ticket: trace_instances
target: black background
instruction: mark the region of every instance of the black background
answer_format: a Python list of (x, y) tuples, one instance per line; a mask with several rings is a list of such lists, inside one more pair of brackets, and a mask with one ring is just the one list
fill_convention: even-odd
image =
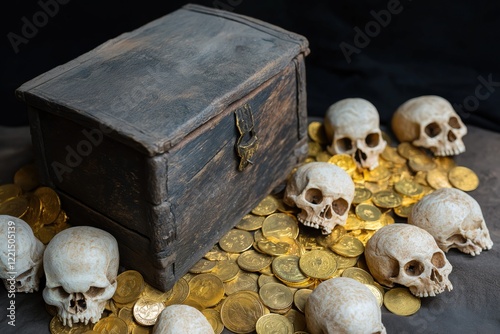
[[(465, 123), (500, 132), (500, 61), (499, 57), (500, 3), (496, 1), (420, 1), (416, 0), (358, 1), (268, 1), (256, 0), (130, 1), (62, 0), (53, 16), (41, 23), (36, 32), (15, 50), (8, 36), (24, 36), (22, 30), (26, 20), (33, 23), (43, 6), (37, 1), (18, 0), (2, 6), (2, 45), (1, 49), (2, 69), (0, 96), (3, 102), (0, 117), (0, 125), (16, 126), (28, 123), (25, 105), (14, 98), (14, 90), (24, 82), (56, 66), (64, 63), (125, 32), (133, 30), (190, 2), (224, 9), (261, 19), (305, 36), (309, 40), (311, 53), (306, 60), (308, 92), (308, 110), (310, 115), (322, 116), (330, 104), (347, 97), (362, 97), (372, 102), (379, 111), (382, 123), (388, 124), (395, 109), (409, 98), (430, 94), (443, 96), (454, 105)], [(357, 48), (356, 52), (347, 57), (340, 46)], [(482, 82), (480, 78), (494, 82), (488, 87), (478, 87)], [(378, 14), (387, 23), (380, 24), (374, 19)], [(389, 6), (395, 6), (397, 10), (387, 16)], [(364, 40), (357, 31), (366, 32), (370, 29)], [(56, 0), (40, 0), (45, 4)]]

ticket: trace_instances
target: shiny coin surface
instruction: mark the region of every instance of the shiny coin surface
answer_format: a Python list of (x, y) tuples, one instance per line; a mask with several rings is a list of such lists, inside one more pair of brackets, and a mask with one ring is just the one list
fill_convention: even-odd
[(314, 290), (308, 289), (300, 289), (295, 292), (294, 297), (294, 304), (297, 308), (297, 309), (303, 313), (304, 313), (307, 300), (309, 296), (313, 291)]
[(350, 155), (344, 154), (336, 154), (329, 159), (328, 162), (329, 163), (336, 165), (344, 170), (349, 174), (352, 174), (356, 169), (356, 164), (352, 157)]
[(356, 188), (355, 186), (355, 194), (352, 203), (354, 204), (358, 204), (365, 201), (369, 200), (372, 196), (372, 192), (366, 188), (357, 186)]
[(428, 184), (429, 185), (434, 189), (447, 188), (451, 188), (453, 187), (449, 181), (447, 172), (448, 171), (437, 168), (427, 172), (426, 176), (426, 180)]
[(246, 231), (252, 231), (257, 230), (261, 228), (265, 217), (261, 216), (251, 215), (253, 214), (246, 214), (242, 219), (235, 227)]
[(161, 302), (155, 301), (142, 298), (139, 298), (134, 305), (133, 312), (134, 319), (141, 325), (146, 326), (151, 326), (155, 324), (159, 315), (163, 310), (166, 306)]
[(402, 201), (402, 197), (398, 194), (395, 192), (391, 190), (384, 190), (378, 192), (373, 195), (372, 200), (375, 205), (382, 208), (393, 208), (398, 206), (401, 205)]
[(399, 194), (411, 197), (420, 196), (423, 192), (423, 187), (419, 184), (413, 181), (406, 179), (401, 179), (401, 180), (397, 182), (394, 184), (394, 188)]
[(334, 274), (337, 269), (337, 262), (335, 257), (330, 251), (324, 250), (314, 250), (307, 252), (301, 256), (299, 262), (299, 266), (302, 272), (306, 275), (312, 278), (323, 279), (328, 279)]
[(300, 257), (293, 255), (284, 255), (274, 258), (272, 264), (272, 270), (275, 275), (281, 280), (288, 282), (295, 283), (302, 283), (308, 281), (308, 277), (304, 275), (301, 271), (299, 267), (299, 263)]
[(143, 297), (146, 299), (157, 301), (165, 302), (169, 299), (170, 299), (173, 293), (173, 289), (171, 289), (165, 292), (159, 290), (146, 283), (145, 282), (145, 286), (142, 293), (141, 292), (141, 297)]
[(421, 299), (411, 294), (407, 288), (392, 288), (384, 294), (384, 304), (387, 309), (393, 313), (399, 315), (404, 316), (408, 316), (413, 314), (417, 312), (420, 308), (421, 304)]
[(172, 289), (171, 297), (167, 300), (166, 305), (179, 304), (181, 304), (186, 300), (190, 293), (190, 288), (188, 283), (184, 278), (180, 278), (174, 285)]
[(378, 304), (380, 308), (383, 304), (383, 293), (375, 286), (371, 284), (365, 284), (366, 287), (372, 292), (376, 299), (378, 303)]
[(286, 308), (290, 306), (293, 302), (293, 294), (291, 290), (286, 286), (280, 283), (269, 283), (262, 286), (258, 292), (261, 299), (264, 305), (268, 307), (272, 310), (281, 310)]
[(193, 277), (189, 282), (190, 293), (189, 297), (197, 302), (205, 308), (210, 307), (215, 305), (221, 301), (224, 295), (224, 287), (223, 283), (221, 279), (215, 275), (208, 273), (204, 274), (200, 274)]
[(212, 327), (214, 331), (214, 334), (220, 334), (224, 330), (224, 326), (222, 322), (220, 314), (217, 310), (211, 309), (205, 309), (201, 311), (204, 316), (205, 316)]
[(35, 190), (33, 194), (40, 199), (43, 209), (41, 213), (40, 220), (42, 224), (49, 224), (55, 221), (61, 209), (61, 205), (59, 197), (55, 191), (51, 188), (47, 187), (40, 187)]
[(394, 213), (400, 217), (404, 218), (408, 218), (412, 210), (415, 203), (411, 203), (407, 205), (402, 205), (398, 207), (394, 208)]
[(274, 196), (270, 195), (268, 195), (252, 210), (252, 214), (259, 216), (266, 216), (271, 214), (278, 210), (278, 205), (279, 207), (278, 201)]
[(69, 334), (84, 333), (91, 330), (93, 326), (90, 322), (87, 326), (83, 323), (74, 323), (73, 322), (72, 327), (66, 326), (64, 326), (57, 316), (54, 316), (51, 320), (49, 325), (49, 329), (51, 333), (52, 334)]
[(218, 261), (212, 273), (213, 274), (220, 278), (223, 282), (227, 282), (235, 278), (236, 278), (240, 271), (240, 268), (236, 262), (237, 261), (229, 260), (225, 260), (221, 261)]
[(370, 182), (379, 182), (385, 180), (387, 180), (391, 175), (390, 171), (385, 167), (381, 165), (380, 165), (372, 170), (368, 170), (368, 169), (363, 170), (363, 174), (365, 181)]
[(266, 254), (273, 256), (285, 255), (289, 253), (291, 246), (290, 244), (285, 242), (279, 241), (274, 242), (269, 240), (262, 240), (257, 242), (257, 246), (260, 251)]
[(9, 199), (5, 201), (0, 204), (0, 214), (3, 215), (9, 215), (14, 217), (21, 218), (27, 213), (28, 209), (28, 201), (26, 198), (22, 197), (15, 197)]
[[(308, 155), (310, 159), (311, 157), (313, 162), (315, 157), (321, 152), (322, 152), (322, 148), (320, 144), (316, 142), (313, 142), (309, 141), (308, 144)], [(306, 164), (308, 162), (307, 159), (305, 160)]]
[(403, 157), (398, 153), (397, 149), (388, 145), (387, 145), (384, 150), (381, 154), (381, 157), (387, 161), (389, 161), (399, 165), (405, 164), (407, 159)]
[(327, 144), (327, 139), (324, 128), (323, 123), (318, 121), (314, 121), (308, 124), (308, 134), (310, 139), (319, 144), (323, 145)]
[(254, 250), (249, 250), (242, 253), (238, 259), (237, 262), (241, 269), (251, 272), (256, 272), (261, 270), (270, 265), (273, 261), (273, 257), (266, 254), (259, 253)]
[(356, 238), (349, 235), (344, 235), (338, 242), (331, 247), (331, 250), (339, 255), (352, 258), (361, 255), (364, 251), (364, 247), (362, 243)]
[(408, 142), (403, 142), (399, 144), (397, 148), (397, 152), (403, 157), (407, 159), (409, 159), (411, 156), (418, 155), (422, 154), (424, 152), (422, 150)]
[(247, 231), (236, 229), (232, 229), (219, 240), (219, 244), (222, 249), (227, 252), (236, 253), (240, 253), (248, 249), (252, 246), (253, 241), (253, 237), (251, 233)]
[(288, 318), (283, 315), (271, 313), (263, 316), (259, 318), (256, 324), (256, 334), (294, 334), (294, 327)]
[(294, 332), (295, 333), (300, 330), (306, 330), (306, 320), (304, 314), (294, 309), (291, 309), (283, 315), (293, 324)]
[(4, 202), (12, 198), (18, 197), (22, 194), (23, 190), (22, 189), (19, 185), (13, 184), (3, 184), (5, 185), (0, 185), (0, 203)]
[(279, 239), (283, 237), (288, 237), (293, 239), (297, 238), (299, 233), (298, 222), (296, 217), (288, 214), (282, 213), (275, 213), (268, 216), (264, 221), (262, 227), (262, 231), (263, 235), (267, 238), (272, 237)]
[(346, 268), (343, 272), (341, 276), (351, 278), (356, 280), (361, 283), (366, 284), (373, 284), (374, 280), (372, 276), (366, 271), (360, 268), (356, 267), (349, 267), (351, 268)]
[(240, 291), (229, 296), (223, 301), (220, 313), (222, 322), (226, 328), (235, 333), (248, 333), (255, 331), (257, 319), (264, 315), (264, 306), (261, 302), (258, 294), (256, 294), (246, 291)]
[(449, 171), (448, 176), (450, 183), (455, 187), (463, 191), (470, 191), (474, 190), (478, 187), (479, 183), (479, 179), (477, 175), (470, 169), (466, 167), (462, 166), (456, 166)]
[[(230, 295), (236, 292), (241, 291), (251, 291), (258, 292), (259, 286), (258, 288), (258, 283), (259, 275), (257, 274), (244, 272), (240, 272), (237, 277), (227, 282), (224, 282), (224, 288), (226, 295)], [(264, 276), (266, 275), (261, 275)]]
[(433, 159), (425, 154), (418, 154), (410, 157), (408, 164), (412, 170), (416, 172), (419, 171), (428, 171), (437, 168), (437, 164), (433, 161)]
[(363, 220), (364, 221), (376, 221), (380, 219), (381, 215), (381, 210), (376, 207), (372, 205), (368, 204), (360, 204), (358, 205), (357, 205), (355, 210), (357, 217)]
[(126, 304), (137, 300), (143, 290), (144, 286), (144, 280), (142, 276), (139, 272), (132, 270), (124, 271), (124, 272), (117, 276), (117, 287), (115, 293), (112, 298), (116, 302), (122, 304)]
[(189, 271), (191, 273), (197, 274), (202, 273), (207, 273), (213, 270), (216, 265), (216, 261), (212, 261), (202, 258), (191, 267)]
[(128, 332), (128, 327), (125, 321), (118, 317), (108, 317), (100, 319), (94, 326), (93, 330), (99, 333), (106, 333), (127, 334)]

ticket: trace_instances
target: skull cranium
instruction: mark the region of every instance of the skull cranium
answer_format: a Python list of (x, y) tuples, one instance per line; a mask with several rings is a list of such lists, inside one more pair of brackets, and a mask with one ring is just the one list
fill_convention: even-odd
[(431, 150), (436, 156), (442, 156), (457, 155), (465, 151), (465, 146), (461, 138), (467, 134), (467, 129), (458, 115), (448, 101), (441, 97), (432, 95), (414, 98), (407, 101), (398, 108), (394, 114), (391, 123), (392, 129), (398, 140), (402, 142), (410, 142), (416, 146), (427, 148)]
[(480, 207), (476, 200), (466, 193), (458, 189), (452, 188), (441, 188), (427, 195), (418, 202), (413, 208), (411, 213), (408, 218), (408, 222), (426, 230), (434, 237), (439, 247), (446, 252), (451, 248), (458, 248), (459, 250), (472, 256), (480, 254), (482, 250), (491, 249), (493, 244)]
[(58, 310), (58, 315), (64, 324), (71, 327), (73, 323), (82, 322), (86, 324), (90, 321), (94, 323), (99, 320), (104, 309), (105, 304), (114, 294), (117, 284), (116, 279), (119, 261), (118, 246), (115, 238), (110, 234), (102, 230), (88, 226), (79, 226), (66, 229), (56, 235), (47, 246), (44, 256), (44, 266), (46, 277), (46, 286), (43, 292), (43, 298), (47, 304), (56, 306)]
[(391, 287), (396, 283), (408, 287), (412, 294), (421, 297), (434, 296), (446, 290), (451, 291), (453, 287), (448, 278), (452, 268), (443, 251), (439, 249), (433, 237), (425, 230), (413, 225), (403, 224), (393, 224), (382, 227), (368, 240), (365, 251), (365, 258), (369, 269), (374, 278), (381, 284)]
[(356, 162), (358, 168), (368, 168), (371, 170), (378, 166), (378, 157), (383, 151), (386, 145), (386, 141), (382, 138), (382, 134), (379, 125), (379, 115), (375, 106), (368, 101), (360, 98), (350, 98), (341, 100), (330, 106), (326, 114), (324, 123), (326, 135), (332, 144), (326, 148), (332, 154), (346, 154), (351, 155)]
[(29, 292), (38, 291), (40, 277), (43, 273), (42, 266), (43, 253), (45, 246), (35, 237), (31, 228), (28, 224), (21, 219), (6, 215), (0, 215), (0, 275), (8, 291), (12, 290), (13, 285), (16, 292)]
[(192, 306), (173, 304), (174, 305), (167, 306), (160, 314), (152, 332), (154, 334), (174, 334), (181, 333), (204, 334), (212, 334), (215, 332), (207, 319), (202, 313)]
[(322, 234), (330, 234), (333, 228), (337, 225), (345, 225), (348, 215), (348, 211), (354, 196), (354, 184), (351, 178), (344, 170), (337, 166), (326, 162), (312, 162), (300, 166), (290, 179), (285, 190), (284, 202), (291, 206), (296, 206), (302, 210), (297, 217), (299, 221), (305, 225), (322, 230)]

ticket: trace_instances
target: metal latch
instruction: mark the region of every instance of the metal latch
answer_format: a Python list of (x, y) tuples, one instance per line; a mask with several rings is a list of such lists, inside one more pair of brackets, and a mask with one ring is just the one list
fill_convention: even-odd
[(240, 133), (240, 136), (237, 141), (236, 145), (237, 153), (240, 158), (239, 171), (243, 171), (249, 164), (253, 164), (252, 157), (255, 153), (258, 147), (258, 138), (255, 133), (253, 115), (250, 107), (247, 103), (240, 108), (235, 111), (236, 120), (236, 124)]

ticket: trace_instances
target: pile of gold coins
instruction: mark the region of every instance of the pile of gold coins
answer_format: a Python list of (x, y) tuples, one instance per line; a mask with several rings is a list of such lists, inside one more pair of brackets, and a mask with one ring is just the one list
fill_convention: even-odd
[[(479, 182), (474, 172), (464, 166), (457, 166), (450, 157), (435, 157), (406, 142), (394, 147), (389, 144), (379, 158), (379, 166), (372, 170), (359, 170), (350, 156), (341, 154), (332, 156), (325, 150), (327, 144), (322, 123), (313, 121), (309, 126), (309, 156), (304, 163), (319, 161), (333, 163), (344, 169), (352, 178), (355, 184), (355, 196), (345, 226), (336, 226), (330, 235), (322, 235), (320, 230), (304, 226), (297, 221), (297, 209), (286, 206), (282, 200), (282, 194), (269, 195), (231, 230), (168, 291), (163, 292), (151, 287), (137, 271), (125, 271), (118, 276), (116, 293), (107, 303), (102, 319), (94, 325), (74, 324), (72, 328), (64, 327), (55, 314), (55, 309), (47, 305), (47, 309), (54, 317), (50, 324), (51, 333), (150, 333), (160, 312), (170, 304), (185, 304), (195, 307), (204, 314), (217, 334), (226, 329), (234, 333), (271, 333), (270, 328), (279, 328), (281, 333), (307, 334), (304, 310), (308, 296), (322, 281), (339, 276), (353, 278), (366, 285), (375, 296), (380, 306), (384, 305), (391, 312), (404, 316), (416, 313), (420, 307), (420, 300), (403, 287), (386, 288), (374, 281), (367, 268), (363, 254), (366, 243), (375, 232), (382, 227), (407, 218), (413, 205), (428, 193), (443, 187), (455, 187), (464, 191), (474, 190)], [(26, 220), (40, 239), (46, 244), (55, 233), (67, 226), (65, 213), (61, 210), (58, 198), (48, 187), (37, 187), (31, 165), (17, 172), (13, 184), (0, 186), (0, 214), (9, 214)], [(389, 137), (384, 133), (384, 138), (390, 143)]]
[(0, 185), (0, 214), (13, 216), (22, 219), (31, 226), (35, 236), (46, 245), (53, 237), (56, 234), (69, 226), (67, 223), (68, 218), (64, 210), (61, 209), (61, 204), (57, 193), (49, 187), (39, 186), (38, 176), (34, 165), (30, 164), (23, 167), (15, 173), (13, 183), (9, 184)]

